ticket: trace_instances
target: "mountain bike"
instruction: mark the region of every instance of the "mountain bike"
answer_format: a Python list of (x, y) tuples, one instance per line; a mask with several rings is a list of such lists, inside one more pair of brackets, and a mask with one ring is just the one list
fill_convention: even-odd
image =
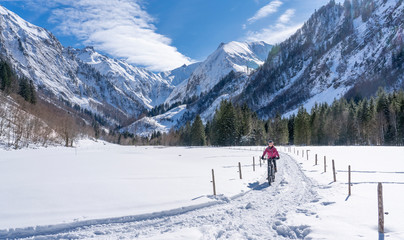
[(274, 160), (275, 162), (276, 158), (271, 158), (267, 159), (263, 158), (263, 160), (267, 160), (268, 163), (267, 174), (268, 177), (267, 178), (269, 184), (271, 187), (271, 183), (275, 181), (275, 167)]

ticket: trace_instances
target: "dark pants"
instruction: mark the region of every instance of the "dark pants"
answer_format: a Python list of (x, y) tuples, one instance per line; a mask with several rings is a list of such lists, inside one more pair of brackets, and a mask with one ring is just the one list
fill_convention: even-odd
[(277, 172), (276, 159), (268, 159), (268, 168), (269, 170), (270, 162), (271, 160), (273, 163), (274, 168), (275, 172)]

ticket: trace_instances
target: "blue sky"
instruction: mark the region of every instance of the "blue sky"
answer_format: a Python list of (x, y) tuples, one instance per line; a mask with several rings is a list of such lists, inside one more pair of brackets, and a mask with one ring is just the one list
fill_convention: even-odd
[(271, 44), (277, 43), (285, 39), (296, 31), (309, 17), (315, 10), (326, 4), (329, 0), (313, 0), (309, 1), (293, 0), (107, 0), (0, 0), (0, 4), (16, 13), (26, 20), (34, 24), (48, 29), (61, 41), (64, 46), (71, 46), (80, 48), (89, 45), (94, 46), (96, 50), (113, 57), (124, 59), (135, 65), (146, 67), (153, 71), (167, 70), (196, 61), (204, 60), (208, 55), (214, 51), (221, 42), (238, 41), (265, 41)]

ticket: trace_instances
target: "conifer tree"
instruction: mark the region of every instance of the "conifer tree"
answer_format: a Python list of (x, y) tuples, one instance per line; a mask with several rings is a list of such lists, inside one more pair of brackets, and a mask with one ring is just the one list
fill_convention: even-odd
[(306, 110), (302, 105), (301, 107), (299, 107), (298, 113), (295, 119), (294, 128), (294, 138), (295, 144), (304, 145), (309, 145), (310, 143), (310, 122), (309, 115)]
[(197, 115), (191, 127), (191, 145), (194, 146), (203, 146), (206, 144), (205, 129), (202, 121), (200, 115)]

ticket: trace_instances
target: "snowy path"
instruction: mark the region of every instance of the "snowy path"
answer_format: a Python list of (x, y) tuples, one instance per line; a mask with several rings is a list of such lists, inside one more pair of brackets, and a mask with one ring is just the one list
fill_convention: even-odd
[[(241, 196), (230, 199), (223, 198), (223, 203), (180, 214), (174, 214), (170, 216), (161, 216), (144, 220), (107, 224), (91, 225), (49, 235), (30, 237), (34, 239), (302, 239), (310, 233), (310, 227), (304, 224), (306, 217), (314, 217), (313, 204), (320, 200), (316, 192), (318, 186), (310, 178), (306, 177), (298, 163), (288, 155), (282, 154), (281, 159), (278, 163), (278, 170), (276, 182), (273, 186), (268, 187), (264, 175), (259, 183), (251, 184), (252, 190)], [(294, 225), (297, 221), (301, 224)]]

